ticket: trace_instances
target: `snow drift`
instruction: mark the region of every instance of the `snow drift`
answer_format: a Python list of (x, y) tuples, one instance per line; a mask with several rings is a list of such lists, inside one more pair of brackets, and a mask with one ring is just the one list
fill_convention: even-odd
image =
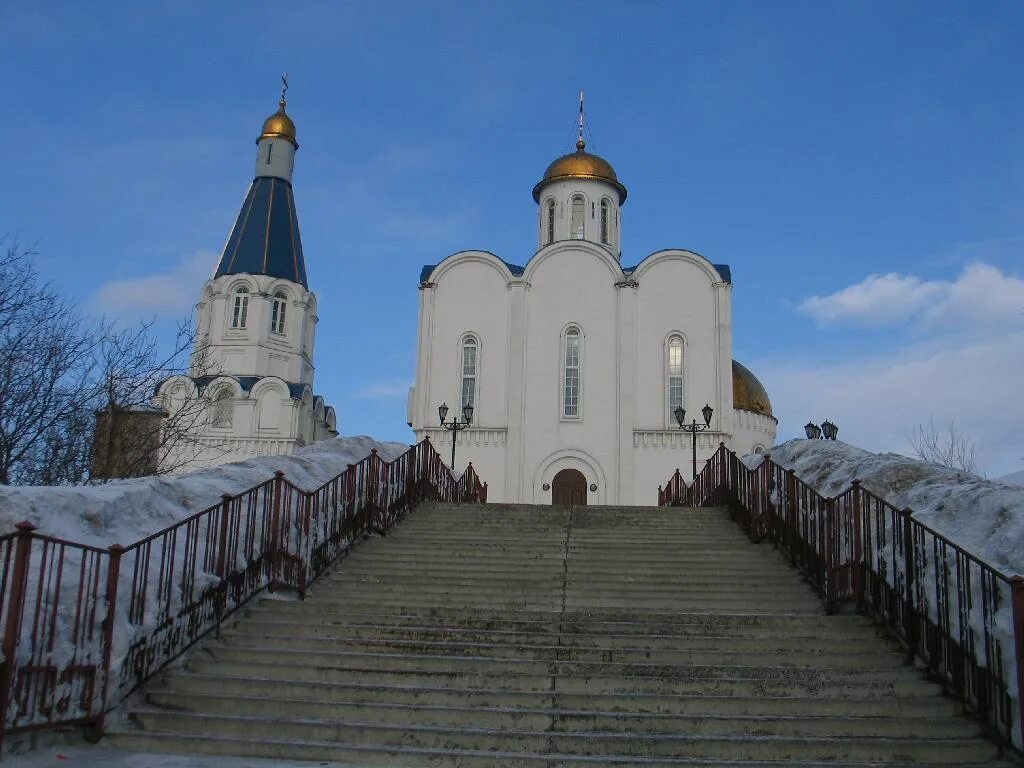
[[(875, 454), (838, 441), (794, 439), (773, 448), (770, 455), (776, 464), (795, 471), (796, 475), (823, 495), (834, 496), (846, 490), (854, 479), (859, 479), (865, 488), (898, 507), (912, 509), (915, 518), (1007, 575), (1024, 574), (1024, 489), (891, 453)], [(743, 461), (750, 469), (760, 463), (761, 456), (747, 456)]]
[(127, 546), (219, 502), (223, 493), (237, 494), (270, 479), (278, 469), (294, 484), (305, 490), (314, 490), (345, 470), (347, 465), (359, 462), (376, 449), (383, 460), (390, 461), (410, 449), (407, 444), (377, 441), (365, 435), (324, 440), (300, 449), (288, 456), (266, 456), (194, 471), (186, 474), (121, 480), (94, 486), (54, 487), (0, 487), (0, 535), (12, 531), (17, 523), (26, 520), (35, 524), (38, 533), (58, 537), (93, 546), (106, 547), (116, 543)]

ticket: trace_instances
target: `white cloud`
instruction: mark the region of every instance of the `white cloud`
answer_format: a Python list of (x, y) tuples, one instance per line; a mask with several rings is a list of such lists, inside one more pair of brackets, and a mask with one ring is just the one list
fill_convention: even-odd
[(407, 396), (412, 383), (408, 379), (392, 378), (370, 383), (355, 392), (355, 396), (359, 398), (381, 400), (402, 398)]
[(771, 395), (775, 415), (780, 419), (780, 439), (803, 435), (802, 425), (811, 420), (819, 423), (827, 417), (840, 426), (840, 439), (871, 450), (912, 453), (908, 437), (919, 424), (928, 424), (931, 418), (941, 430), (952, 421), (979, 446), (980, 467), (993, 477), (1020, 467), (1021, 452), (1020, 436), (1024, 431), (1024, 411), (1020, 406), (1020, 382), (1024, 380), (1024, 329), (993, 338), (945, 344), (933, 340), (854, 362), (760, 362), (755, 369)]
[(938, 325), (961, 328), (987, 327), (1007, 321), (1019, 323), (1024, 316), (1024, 279), (1005, 274), (996, 267), (982, 263), (975, 263), (967, 266), (954, 281), (935, 280), (927, 281), (915, 276), (895, 273), (869, 275), (861, 281), (827, 296), (813, 296), (800, 303), (799, 309), (823, 325), (844, 325), (858, 327), (884, 327), (908, 321), (919, 327), (932, 328)]
[(107, 316), (122, 317), (187, 313), (197, 302), (202, 284), (210, 277), (218, 255), (208, 251), (200, 251), (182, 259), (178, 264), (165, 271), (134, 278), (114, 280), (102, 285), (90, 300), (94, 310)]
[(840, 438), (870, 450), (912, 453), (909, 437), (918, 425), (933, 423), (941, 430), (953, 422), (978, 445), (980, 468), (994, 477), (1020, 467), (1024, 412), (1020, 405), (1020, 382), (1024, 380), (1024, 280), (986, 263), (968, 264), (954, 280), (923, 280), (917, 276), (900, 274), (872, 275), (827, 297), (809, 297), (799, 308), (824, 326), (882, 327), (908, 321), (916, 330), (914, 341), (871, 351), (859, 359), (763, 361), (755, 369), (767, 387), (780, 423), (780, 438), (802, 436), (804, 422), (830, 419), (840, 425)]

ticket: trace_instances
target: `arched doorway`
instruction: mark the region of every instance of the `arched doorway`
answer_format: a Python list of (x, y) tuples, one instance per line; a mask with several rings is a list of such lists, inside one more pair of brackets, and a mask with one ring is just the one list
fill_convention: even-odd
[(568, 468), (560, 471), (554, 476), (552, 483), (552, 504), (561, 506), (574, 505), (587, 505), (587, 482), (585, 476), (577, 470)]

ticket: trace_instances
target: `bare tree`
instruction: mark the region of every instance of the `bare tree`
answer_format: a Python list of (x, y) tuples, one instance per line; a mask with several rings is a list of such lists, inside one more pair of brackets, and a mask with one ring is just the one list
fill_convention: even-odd
[[(0, 254), (0, 484), (73, 484), (93, 480), (179, 470), (218, 453), (218, 446), (201, 436), (211, 407), (203, 392), (192, 384), (194, 376), (206, 381), (215, 374), (204, 344), (196, 345), (191, 320), (180, 324), (171, 350), (162, 352), (150, 322), (128, 329), (88, 318), (73, 301), (61, 296), (53, 286), (40, 280), (33, 264), (34, 251), (13, 241)], [(185, 396), (165, 403), (153, 402), (160, 383), (176, 375), (189, 384)]]
[[(132, 329), (110, 329), (102, 341), (99, 352), (101, 389), (96, 415), (96, 450), (92, 464), (92, 480), (175, 472), (194, 465), (218, 450), (218, 446), (202, 436), (210, 415), (210, 401), (192, 383), (195, 378), (204, 380), (216, 374), (205, 345), (197, 343), (190, 318), (179, 324), (171, 350), (161, 351), (152, 330), (152, 322), (145, 322)], [(163, 382), (175, 376), (181, 377), (188, 389), (179, 396), (156, 397)]]
[(942, 432), (936, 426), (933, 418), (930, 418), (928, 426), (919, 425), (909, 438), (912, 447), (917, 457), (927, 462), (977, 475), (977, 447), (969, 436), (959, 430), (954, 421), (950, 422), (948, 432)]
[[(74, 303), (62, 297), (49, 285), (40, 281), (33, 265), (31, 249), (20, 247), (15, 240), (0, 258), (0, 484), (54, 482), (75, 482), (73, 465), (81, 466), (82, 435), (74, 446), (66, 441), (66, 431), (81, 426), (81, 413), (94, 396), (92, 377), (101, 329), (83, 316)], [(72, 462), (63, 469), (52, 463), (59, 457)]]

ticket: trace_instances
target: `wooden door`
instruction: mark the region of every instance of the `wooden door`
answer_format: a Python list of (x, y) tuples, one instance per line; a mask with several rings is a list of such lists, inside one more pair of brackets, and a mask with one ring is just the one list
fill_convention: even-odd
[(557, 473), (552, 482), (552, 504), (563, 506), (571, 505), (576, 506), (587, 505), (587, 481), (583, 474), (574, 469), (564, 469)]

